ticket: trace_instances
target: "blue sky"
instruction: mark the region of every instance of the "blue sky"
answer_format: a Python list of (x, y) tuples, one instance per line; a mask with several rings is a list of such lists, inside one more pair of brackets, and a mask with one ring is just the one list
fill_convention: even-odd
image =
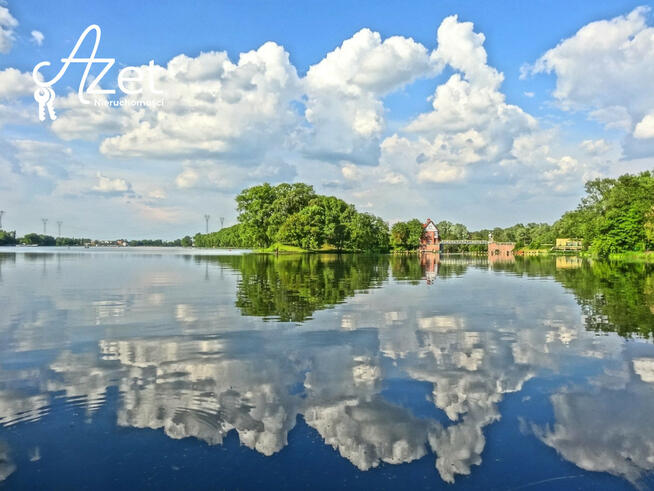
[[(472, 228), (504, 226), (519, 222), (556, 220), (562, 211), (577, 205), (585, 179), (653, 168), (654, 102), (647, 80), (653, 66), (652, 15), (645, 2), (473, 1), (421, 2), (99, 2), (22, 0), (2, 2), (0, 52), (0, 209), (6, 210), (3, 226), (24, 233), (40, 229), (40, 217), (64, 221), (64, 234), (100, 237), (176, 237), (203, 229), (203, 213), (235, 222), (233, 198), (240, 188), (261, 182), (304, 181), (314, 185), (318, 191), (336, 195), (389, 220), (429, 217), (461, 222)], [(57, 121), (38, 122), (30, 73), (37, 62), (48, 60), (54, 64), (41, 73), (51, 79), (87, 25), (99, 24), (102, 34), (97, 56), (116, 58), (116, 63), (99, 85), (115, 89), (119, 69), (155, 62), (166, 105), (163, 109), (134, 110), (81, 105), (75, 92), (84, 67), (71, 67), (55, 86)], [(88, 56), (93, 42), (89, 36), (78, 55)]]

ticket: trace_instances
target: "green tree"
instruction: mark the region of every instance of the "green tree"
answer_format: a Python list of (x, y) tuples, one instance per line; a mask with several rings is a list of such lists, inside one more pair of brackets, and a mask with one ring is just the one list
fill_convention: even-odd
[(441, 239), (446, 240), (455, 239), (451, 235), (452, 228), (453, 226), (452, 222), (451, 222), (445, 220), (441, 221), (436, 225), (439, 231)]
[(196, 247), (213, 248), (217, 247), (230, 248), (250, 247), (251, 246), (243, 236), (242, 233), (242, 227), (239, 223), (230, 227), (226, 227), (218, 231), (207, 234), (195, 234), (194, 241)]
[(15, 245), (17, 242), (15, 234), (15, 231), (11, 232), (7, 232), (3, 230), (0, 230), (0, 245)]
[(354, 206), (348, 204), (342, 200), (331, 196), (321, 196), (312, 200), (312, 204), (316, 202), (324, 209), (324, 226), (323, 233), (325, 242), (339, 250), (343, 250), (350, 238), (348, 225), (356, 214)]
[(290, 184), (281, 184), (277, 186), (272, 186), (265, 182), (263, 185), (255, 186), (245, 189), (236, 197), (239, 223), (243, 226), (241, 234), (250, 245), (266, 247), (273, 243), (280, 228), (289, 217), (306, 207), (312, 199), (316, 197), (313, 187), (302, 183)]
[(415, 218), (407, 222), (407, 224), (409, 231), (409, 236), (408, 240), (407, 249), (412, 250), (419, 248), (423, 232), (422, 222)]
[(391, 227), (390, 238), (390, 244), (393, 249), (398, 251), (405, 250), (416, 250), (419, 246), (423, 231), (422, 223), (417, 219), (413, 219), (407, 222), (397, 222)]
[(394, 250), (407, 250), (407, 246), (409, 242), (410, 231), (407, 222), (397, 222), (391, 227), (390, 238), (390, 243)]
[(27, 245), (51, 246), (55, 246), (56, 242), (54, 237), (46, 235), (33, 233), (29, 233), (20, 239), (20, 243)]
[(285, 244), (298, 246), (308, 250), (316, 250), (321, 248), (325, 239), (324, 233), (325, 223), (325, 219), (324, 208), (319, 204), (313, 204), (302, 209), (298, 212), (288, 217), (286, 221), (283, 223), (275, 237), (276, 241), (281, 242)]
[(645, 217), (645, 225), (644, 223), (645, 234), (649, 247), (652, 247), (652, 244), (654, 244), (654, 205), (646, 214)]
[(590, 230), (591, 250), (599, 256), (607, 256), (611, 253), (626, 251), (641, 251), (649, 248), (652, 244), (647, 235), (647, 217), (654, 205), (654, 175), (649, 172), (644, 172), (638, 175), (624, 175), (615, 180), (590, 181), (595, 184), (586, 190), (591, 192), (582, 202), (583, 207), (588, 202), (595, 214), (591, 218), (594, 227)]
[(458, 240), (463, 240), (468, 239), (469, 235), (469, 231), (465, 225), (457, 223), (451, 226), (450, 230), (450, 234), (453, 239)]
[(372, 252), (387, 252), (390, 247), (388, 225), (380, 218), (368, 213), (357, 213), (349, 225), (350, 233), (349, 250), (355, 251)]

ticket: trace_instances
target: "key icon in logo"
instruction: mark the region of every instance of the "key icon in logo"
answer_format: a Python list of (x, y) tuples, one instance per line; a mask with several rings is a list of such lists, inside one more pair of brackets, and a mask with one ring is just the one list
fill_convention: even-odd
[(55, 120), (56, 118), (54, 107), (55, 91), (50, 87), (40, 87), (35, 90), (34, 95), (35, 100), (39, 105), (39, 120), (44, 122), (45, 118), (46, 108), (47, 108), (49, 116), (51, 120)]

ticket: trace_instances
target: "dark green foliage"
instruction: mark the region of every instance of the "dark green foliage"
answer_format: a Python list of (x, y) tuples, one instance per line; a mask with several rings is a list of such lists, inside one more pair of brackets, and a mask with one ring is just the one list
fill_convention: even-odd
[(442, 221), (437, 224), (440, 233), (441, 239), (446, 240), (464, 240), (469, 238), (469, 232), (466, 226), (461, 224), (454, 224), (448, 221)]
[[(371, 255), (303, 254), (280, 256), (250, 254), (234, 256), (199, 256), (194, 260), (214, 262), (230, 267), (241, 274), (238, 285), (236, 305), (244, 315), (251, 315), (285, 321), (302, 322), (310, 318), (315, 311), (331, 307), (360, 292), (379, 286), (389, 279), (389, 268), (393, 279), (417, 284), (425, 281), (430, 272), (437, 276), (437, 283), (461, 275), (469, 268), (488, 268), (487, 262), (481, 259), (477, 262), (441, 259), (436, 265), (423, 264), (423, 257), (417, 254), (387, 255)], [(547, 256), (530, 258), (518, 258), (513, 262), (495, 263), (492, 269), (535, 278), (549, 277), (560, 283), (573, 294), (582, 308), (587, 329), (600, 332), (615, 332), (625, 337), (638, 336), (651, 337), (654, 333), (654, 265), (582, 261), (574, 268), (557, 268), (557, 258)]]
[(236, 197), (237, 207), (239, 214), (238, 218), (242, 227), (241, 234), (248, 244), (255, 247), (266, 247), (275, 242), (276, 234), (287, 219), (307, 206), (312, 199), (316, 197), (313, 187), (302, 183), (292, 184), (282, 184), (275, 186), (266, 183), (261, 185), (251, 187), (244, 190)]
[(556, 270), (555, 279), (573, 291), (582, 309), (587, 329), (594, 331), (616, 332), (622, 336), (629, 337), (633, 334), (651, 338), (654, 333), (654, 269), (651, 265), (597, 261), (592, 263), (586, 262), (580, 268)]
[(492, 269), (506, 271), (535, 278), (550, 277), (560, 283), (573, 294), (581, 307), (586, 329), (598, 332), (614, 332), (625, 337), (642, 336), (650, 339), (654, 338), (654, 266), (650, 264), (636, 264), (619, 261), (581, 260), (577, 267), (557, 267), (557, 258), (550, 256), (516, 258), (515, 262), (495, 263)]
[(313, 250), (321, 248), (324, 242), (325, 214), (323, 208), (317, 204), (312, 204), (307, 206), (298, 212), (288, 217), (279, 229), (276, 235), (276, 240), (282, 244), (295, 245), (304, 249)]
[(470, 233), (471, 239), (478, 240), (486, 240), (489, 233), (492, 233), (493, 239), (498, 242), (514, 242), (518, 248), (527, 246), (532, 248), (551, 247), (555, 244), (555, 240), (557, 236), (553, 226), (545, 223), (531, 223), (525, 224), (520, 223), (504, 229), (497, 227), (492, 230), (486, 229)]
[(239, 217), (242, 246), (253, 247), (267, 247), (275, 243), (298, 247), (308, 250), (317, 250), (324, 248), (342, 251), (386, 252), (389, 248), (388, 226), (378, 217), (365, 213), (358, 213), (354, 207), (335, 197), (317, 195), (311, 186), (301, 183), (272, 186), (266, 183), (243, 190), (236, 198)]
[(54, 237), (46, 235), (33, 233), (29, 233), (20, 239), (21, 244), (29, 245), (50, 246), (56, 246), (56, 241)]
[[(184, 239), (176, 239), (172, 241), (167, 241), (159, 239), (142, 239), (138, 240), (131, 240), (127, 242), (130, 247), (182, 247)], [(186, 236), (185, 239), (191, 241), (190, 237)]]
[(419, 284), (425, 277), (424, 267), (421, 265), (420, 260), (417, 254), (395, 254), (391, 256), (390, 264), (393, 278), (397, 280), (402, 280), (409, 281), (413, 284)]
[(407, 222), (397, 222), (392, 226), (390, 236), (390, 243), (394, 250), (401, 251), (408, 251), (418, 249), (423, 230), (421, 221), (417, 219), (413, 219)]
[(368, 213), (356, 213), (348, 225), (350, 237), (347, 243), (347, 249), (352, 251), (373, 252), (387, 252), (390, 247), (388, 229), (388, 225), (380, 218)]
[(586, 195), (576, 210), (565, 213), (560, 220), (552, 226), (557, 237), (581, 237), (595, 255), (605, 257), (612, 253), (651, 250), (654, 245), (654, 173), (644, 172), (637, 175), (626, 174), (616, 179), (597, 179), (586, 183)]
[(325, 242), (338, 250), (344, 250), (351, 236), (351, 224), (354, 217), (357, 213), (355, 208), (342, 200), (332, 196), (319, 196), (311, 202), (323, 208), (324, 217), (324, 226), (322, 232)]
[(646, 238), (649, 243), (654, 243), (654, 204), (650, 209), (645, 215), (645, 221), (644, 225), (645, 233)]
[(16, 245), (17, 243), (15, 231), (9, 232), (2, 230), (0, 230), (0, 245), (5, 245), (3, 246), (12, 245)]
[(315, 311), (328, 308), (340, 303), (357, 292), (380, 286), (388, 277), (388, 256), (380, 255), (337, 255), (307, 254), (280, 256), (248, 254), (235, 256), (200, 257), (200, 261), (216, 261), (241, 273), (238, 285), (236, 305), (244, 315), (260, 316), (274, 320), (301, 322), (311, 317)]
[(194, 238), (194, 245), (197, 247), (202, 247), (213, 248), (217, 247), (230, 248), (236, 248), (247, 247), (246, 239), (242, 235), (242, 226), (238, 224), (230, 227), (227, 227), (215, 232), (207, 234), (196, 234)]
[[(455, 224), (448, 221), (440, 221), (437, 225), (442, 240), (465, 240), (470, 239), (471, 234), (470, 233), (465, 225), (457, 223)], [(484, 251), (486, 250), (485, 246), (450, 245), (444, 245), (444, 251), (449, 252), (469, 252)], [(486, 236), (483, 240), (487, 238)]]
[(92, 241), (90, 239), (80, 238), (58, 237), (55, 241), (55, 246), (81, 246)]

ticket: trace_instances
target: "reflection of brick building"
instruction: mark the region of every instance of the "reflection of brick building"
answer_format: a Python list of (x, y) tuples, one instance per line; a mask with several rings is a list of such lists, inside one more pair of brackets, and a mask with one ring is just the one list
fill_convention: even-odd
[(441, 248), (441, 240), (440, 236), (439, 231), (435, 223), (429, 218), (423, 225), (423, 231), (420, 242), (420, 250), (424, 252), (440, 252)]
[(440, 263), (440, 255), (436, 254), (421, 254), (420, 259), (420, 263), (423, 274), (423, 276), (426, 280), (428, 284), (432, 284), (436, 279), (439, 271)]
[(497, 248), (497, 250), (489, 251), (488, 258), (489, 264), (500, 263), (511, 263), (515, 262), (515, 257), (512, 251), (498, 252)]

